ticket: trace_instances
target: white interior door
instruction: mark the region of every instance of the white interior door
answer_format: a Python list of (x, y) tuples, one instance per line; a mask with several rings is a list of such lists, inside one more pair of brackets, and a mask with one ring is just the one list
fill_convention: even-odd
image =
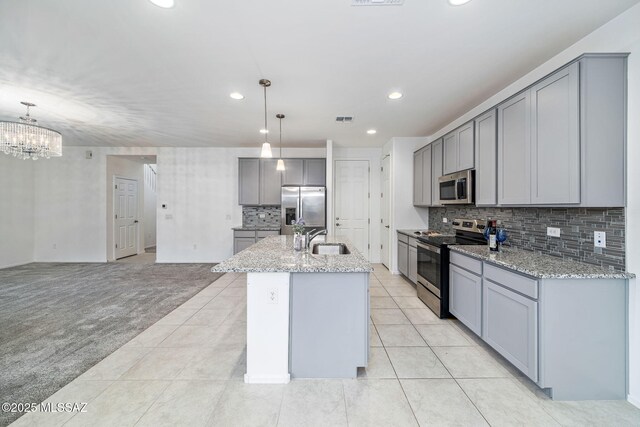
[(380, 226), (381, 246), (381, 262), (390, 270), (390, 248), (389, 244), (390, 240), (390, 164), (390, 156), (385, 156), (382, 162), (381, 177), (382, 188), (381, 195), (381, 222)]
[(115, 259), (137, 254), (138, 230), (138, 185), (137, 180), (114, 177), (115, 186), (114, 191), (114, 227)]
[(365, 257), (369, 260), (369, 162), (365, 160), (336, 160), (334, 173), (335, 179), (334, 191), (335, 197), (334, 211), (335, 215), (334, 222), (335, 234), (347, 237)]

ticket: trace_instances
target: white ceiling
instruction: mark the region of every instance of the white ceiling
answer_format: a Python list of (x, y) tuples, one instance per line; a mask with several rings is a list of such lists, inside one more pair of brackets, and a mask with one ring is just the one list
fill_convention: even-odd
[[(451, 7), (446, 0), (405, 0), (404, 6), (352, 7), (349, 0), (245, 0), (241, 1), (177, 0), (174, 9), (160, 9), (146, 0), (1, 0), (0, 5), (0, 119), (11, 120), (24, 112), (18, 101), (27, 100), (39, 105), (32, 113), (42, 125), (62, 131), (64, 145), (133, 146), (255, 146), (260, 143), (263, 114), (262, 89), (257, 82), (266, 77), (274, 83), (268, 91), (270, 140), (278, 140), (276, 112), (286, 114), (283, 124), (285, 146), (317, 146), (332, 138), (340, 146), (380, 146), (394, 136), (428, 136), (640, 0), (475, 0), (462, 7)], [(337, 115), (354, 115), (354, 123), (345, 125), (334, 122)], [(406, 94), (401, 100), (391, 101), (385, 96), (394, 89)], [(246, 98), (240, 102), (228, 98), (231, 91), (243, 92)], [(364, 132), (372, 127), (379, 131), (372, 137)]]

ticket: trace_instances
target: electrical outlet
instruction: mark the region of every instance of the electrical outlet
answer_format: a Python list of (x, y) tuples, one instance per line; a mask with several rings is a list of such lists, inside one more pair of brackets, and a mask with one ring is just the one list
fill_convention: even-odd
[(268, 297), (267, 303), (272, 304), (278, 304), (278, 290), (276, 289), (269, 289), (267, 292), (267, 299)]
[(551, 227), (547, 227), (547, 236), (556, 237), (560, 237), (561, 233), (561, 232), (560, 228)]
[(445, 217), (443, 217), (442, 220), (443, 223), (448, 223), (448, 219)]
[(257, 216), (261, 219), (265, 219), (266, 218), (266, 214), (262, 213)]
[(606, 248), (606, 232), (602, 231), (594, 231), (594, 247), (599, 248)]

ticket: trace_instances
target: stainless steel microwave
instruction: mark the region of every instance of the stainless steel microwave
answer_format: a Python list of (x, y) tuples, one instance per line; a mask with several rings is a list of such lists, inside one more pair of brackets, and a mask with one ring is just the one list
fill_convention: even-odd
[(464, 170), (466, 171), (458, 172), (453, 174), (445, 175), (439, 178), (439, 196), (440, 204), (446, 205), (449, 204), (474, 204), (474, 180), (475, 170)]

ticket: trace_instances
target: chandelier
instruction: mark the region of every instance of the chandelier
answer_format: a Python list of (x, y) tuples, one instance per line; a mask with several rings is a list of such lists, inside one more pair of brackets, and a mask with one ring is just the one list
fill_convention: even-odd
[(54, 130), (39, 126), (35, 123), (38, 121), (30, 116), (30, 108), (36, 105), (28, 102), (20, 102), (28, 108), (25, 116), (21, 116), (19, 122), (4, 121), (0, 121), (0, 151), (21, 159), (32, 159), (56, 157), (62, 156), (62, 138), (60, 133)]

